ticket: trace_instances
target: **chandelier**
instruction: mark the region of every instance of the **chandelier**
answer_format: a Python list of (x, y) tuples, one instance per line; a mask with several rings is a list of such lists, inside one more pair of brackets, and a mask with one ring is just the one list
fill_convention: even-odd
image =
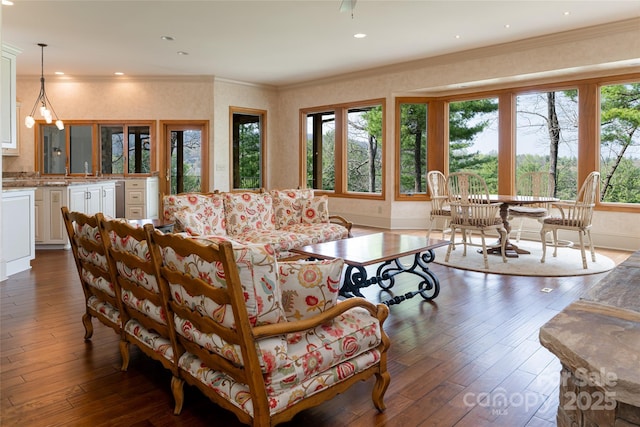
[(46, 94), (45, 88), (44, 69), (43, 62), (44, 64), (44, 48), (48, 45), (43, 43), (37, 43), (41, 48), (41, 76), (40, 80), (41, 84), (40, 92), (31, 112), (25, 119), (25, 124), (27, 128), (31, 128), (35, 125), (35, 120), (33, 116), (39, 105), (40, 113), (47, 123), (49, 124), (53, 122), (53, 118), (55, 117), (55, 125), (60, 130), (64, 129), (64, 122), (58, 118)]

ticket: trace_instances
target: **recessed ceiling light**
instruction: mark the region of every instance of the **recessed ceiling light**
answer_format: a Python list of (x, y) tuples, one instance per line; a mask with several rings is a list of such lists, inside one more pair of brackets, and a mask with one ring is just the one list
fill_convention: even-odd
[(566, 11), (562, 14), (565, 16), (571, 15), (570, 14), (570, 12), (568, 11)]
[(56, 75), (64, 75), (64, 72), (60, 71), (56, 71), (55, 74)]
[(361, 39), (367, 37), (367, 35), (363, 33), (357, 33), (352, 37), (359, 39)]
[(175, 40), (174, 37), (170, 36), (161, 36), (161, 39), (167, 41), (173, 41)]
[(122, 72), (114, 72), (114, 75), (121, 76), (125, 74)]
[(455, 35), (456, 40), (457, 39), (460, 39), (462, 37), (459, 35)]
[(510, 28), (510, 24), (506, 24), (505, 23), (504, 28), (509, 29)]
[(183, 56), (189, 55), (189, 53), (185, 51), (178, 51), (177, 54)]
[(5, 5), (10, 6), (14, 4), (12, 1), (8, 0), (2, 0), (2, 5)]

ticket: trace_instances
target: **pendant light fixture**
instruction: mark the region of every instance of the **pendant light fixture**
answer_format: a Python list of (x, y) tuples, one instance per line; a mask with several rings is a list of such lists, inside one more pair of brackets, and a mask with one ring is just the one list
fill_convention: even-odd
[(31, 128), (35, 125), (35, 120), (33, 116), (39, 105), (40, 113), (47, 123), (49, 124), (53, 122), (53, 117), (55, 117), (55, 125), (60, 130), (64, 129), (64, 122), (58, 118), (46, 94), (45, 88), (44, 69), (44, 48), (48, 45), (43, 43), (37, 43), (41, 48), (41, 76), (40, 80), (41, 84), (40, 92), (31, 112), (25, 119), (25, 124), (27, 128)]

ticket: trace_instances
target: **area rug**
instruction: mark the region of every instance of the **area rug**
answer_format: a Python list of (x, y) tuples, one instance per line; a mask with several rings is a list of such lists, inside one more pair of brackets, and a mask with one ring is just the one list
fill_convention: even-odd
[[(502, 263), (502, 257), (498, 255), (489, 255), (489, 270), (484, 268), (483, 254), (476, 252), (482, 247), (468, 246), (466, 256), (462, 256), (463, 248), (461, 244), (457, 245), (455, 250), (451, 251), (449, 262), (444, 262), (448, 246), (436, 249), (434, 263), (467, 270), (490, 273), (527, 276), (574, 276), (601, 273), (611, 270), (615, 265), (614, 261), (596, 251), (596, 263), (592, 262), (589, 251), (586, 252), (588, 269), (582, 269), (581, 250), (574, 248), (562, 247), (558, 248), (558, 256), (553, 258), (553, 247), (547, 247), (545, 263), (541, 263), (542, 247), (540, 242), (522, 240), (517, 244), (520, 248), (528, 250), (531, 254), (523, 254), (516, 258), (507, 258), (507, 263)], [(491, 239), (487, 244), (493, 243)]]

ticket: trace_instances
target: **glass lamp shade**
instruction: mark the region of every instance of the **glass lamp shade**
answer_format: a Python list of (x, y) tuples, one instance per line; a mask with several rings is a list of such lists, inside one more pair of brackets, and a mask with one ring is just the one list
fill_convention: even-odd
[(56, 120), (55, 124), (59, 131), (60, 130), (64, 130), (64, 124), (62, 120)]
[(33, 127), (35, 123), (35, 119), (31, 116), (30, 115), (25, 118), (25, 125), (27, 128), (31, 128)]

